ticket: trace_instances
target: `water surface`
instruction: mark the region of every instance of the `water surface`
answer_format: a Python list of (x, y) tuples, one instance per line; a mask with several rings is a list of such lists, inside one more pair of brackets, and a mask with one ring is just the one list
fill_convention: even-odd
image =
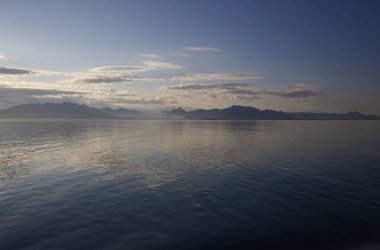
[(380, 122), (372, 121), (0, 121), (0, 249), (364, 249), (378, 246), (380, 235)]

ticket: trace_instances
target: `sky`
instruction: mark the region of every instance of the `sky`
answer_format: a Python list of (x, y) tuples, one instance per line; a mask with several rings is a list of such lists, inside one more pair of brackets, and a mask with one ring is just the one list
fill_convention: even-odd
[(378, 74), (380, 70), (380, 1), (372, 0), (353, 1), (349, 0), (312, 1), (296, 0), (228, 0), (119, 0), (56, 0), (1, 0), (0, 17), (0, 109), (24, 103), (73, 102), (99, 107), (120, 107), (147, 110), (163, 110), (180, 107), (190, 110), (200, 108), (223, 108), (233, 105), (253, 106), (257, 108), (287, 111), (340, 112), (357, 111), (368, 114), (380, 115), (380, 83)]

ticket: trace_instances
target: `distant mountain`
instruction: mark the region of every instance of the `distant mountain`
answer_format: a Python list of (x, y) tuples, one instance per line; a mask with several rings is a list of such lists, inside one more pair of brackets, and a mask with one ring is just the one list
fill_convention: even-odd
[(138, 117), (144, 115), (144, 114), (142, 111), (126, 109), (122, 108), (116, 109), (112, 109), (108, 107), (107, 108), (103, 108), (99, 110), (103, 112), (116, 118), (129, 118)]
[(253, 107), (245, 107), (235, 105), (225, 109), (216, 109), (208, 110), (200, 109), (188, 112), (186, 115), (186, 118), (193, 119), (215, 119), (238, 120), (264, 120), (268, 119), (271, 120), (275, 119), (277, 120), (292, 119), (288, 114), (281, 112), (269, 110), (260, 110)]
[(73, 103), (63, 103), (59, 104), (51, 103), (44, 104), (24, 104), (16, 106), (6, 109), (0, 110), (0, 119), (104, 119), (127, 118), (133, 118), (142, 114), (142, 112), (133, 110), (121, 109), (115, 109), (107, 108), (99, 109)]
[(380, 118), (380, 117), (375, 116), (371, 115), (365, 115), (355, 111), (353, 112), (348, 112), (343, 114), (329, 113), (289, 113), (292, 119), (313, 120), (379, 120)]
[(199, 109), (192, 111), (187, 112), (180, 108), (172, 110), (167, 112), (167, 115), (179, 115), (186, 119), (205, 120), (216, 120), (220, 119), (229, 120), (379, 120), (380, 118), (375, 116), (370, 115), (366, 115), (356, 112), (349, 112), (344, 114), (326, 113), (291, 113), (279, 111), (269, 110), (260, 110), (256, 108), (252, 107), (247, 107), (235, 105), (225, 109), (210, 109), (212, 110)]
[(174, 109), (170, 111), (164, 112), (165, 113), (167, 114), (165, 115), (174, 116), (183, 116), (187, 115), (187, 112), (181, 108), (176, 108), (178, 109)]
[(205, 120), (379, 120), (380, 118), (375, 116), (362, 114), (357, 112), (349, 112), (344, 114), (328, 113), (306, 113), (300, 112), (292, 113), (270, 110), (262, 110), (252, 107), (247, 107), (235, 105), (224, 109), (210, 109), (212, 110), (199, 109), (191, 111), (186, 111), (181, 108), (174, 109), (170, 111), (161, 112), (161, 115), (149, 116), (140, 111), (121, 108), (117, 109), (108, 108), (101, 108), (101, 109), (73, 103), (63, 103), (59, 104), (49, 103), (44, 104), (25, 104), (16, 106), (6, 109), (0, 110), (0, 119), (182, 119)]

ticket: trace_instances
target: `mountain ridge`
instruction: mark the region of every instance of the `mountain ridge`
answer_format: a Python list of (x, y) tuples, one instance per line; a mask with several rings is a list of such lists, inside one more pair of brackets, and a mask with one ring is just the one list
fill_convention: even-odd
[(254, 107), (246, 106), (234, 105), (224, 109), (198, 109), (190, 111), (186, 111), (182, 108), (178, 108), (167, 111), (162, 111), (160, 115), (154, 116), (149, 116), (141, 111), (122, 108), (114, 109), (107, 107), (101, 108), (90, 107), (84, 104), (66, 103), (22, 104), (9, 108), (0, 110), (0, 119), (179, 119), (202, 120), (380, 120), (380, 117), (372, 115), (367, 115), (354, 111), (340, 114), (334, 113), (300, 112), (286, 112), (267, 109), (261, 110)]
[(129, 119), (135, 118), (144, 114), (140, 111), (120, 108), (119, 109), (103, 108), (100, 109), (82, 104), (70, 103), (65, 102), (60, 104), (54, 103), (32, 104), (23, 104), (0, 110), (0, 119), (69, 119), (116, 119), (120, 118)]
[(339, 114), (335, 113), (317, 112), (289, 112), (277, 111), (268, 109), (262, 110), (253, 107), (247, 106), (234, 105), (224, 109), (213, 109), (209, 110), (203, 109), (199, 109), (191, 111), (185, 111), (185, 113), (181, 115), (183, 119), (208, 120), (218, 119), (222, 120), (379, 120), (380, 118), (376, 116), (372, 115), (365, 115), (355, 111)]

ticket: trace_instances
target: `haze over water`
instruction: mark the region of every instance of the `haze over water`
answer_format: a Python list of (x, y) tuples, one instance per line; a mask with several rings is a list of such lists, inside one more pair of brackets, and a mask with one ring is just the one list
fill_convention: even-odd
[(380, 123), (376, 121), (0, 121), (0, 249), (266, 249), (361, 249), (377, 246), (380, 232)]

